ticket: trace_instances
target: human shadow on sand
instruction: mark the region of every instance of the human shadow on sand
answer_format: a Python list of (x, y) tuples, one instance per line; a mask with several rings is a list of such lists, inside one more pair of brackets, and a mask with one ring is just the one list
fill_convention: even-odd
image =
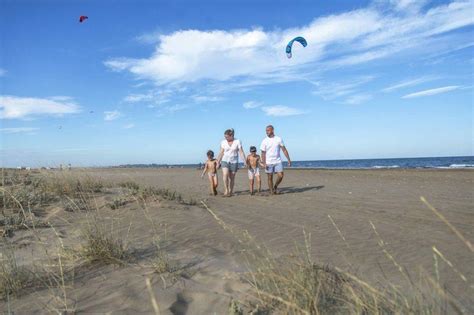
[(321, 186), (314, 186), (296, 187), (283, 187), (279, 189), (280, 194), (297, 193), (301, 193), (314, 190), (316, 190), (314, 191), (322, 189), (326, 186), (323, 185), (319, 185)]
[(182, 293), (177, 293), (176, 300), (169, 308), (170, 312), (174, 315), (183, 315), (187, 314), (188, 309), (189, 305), (193, 300), (192, 298), (188, 297), (181, 292)]
[[(302, 192), (304, 192), (323, 189), (325, 186), (323, 185), (319, 185), (321, 186), (315, 186), (295, 187), (283, 187), (279, 188), (279, 194), (304, 193)], [(234, 195), (238, 196), (243, 195), (248, 195), (250, 191), (246, 190), (242, 190), (244, 191), (240, 191), (234, 192)], [(270, 195), (269, 191), (267, 190), (262, 190), (262, 192), (260, 193), (256, 193), (257, 196), (266, 196)]]

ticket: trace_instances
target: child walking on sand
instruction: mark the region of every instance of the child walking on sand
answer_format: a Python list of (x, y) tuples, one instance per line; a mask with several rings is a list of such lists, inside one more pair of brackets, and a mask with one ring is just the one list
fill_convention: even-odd
[(260, 166), (264, 167), (261, 161), (260, 156), (256, 154), (257, 150), (255, 146), (251, 146), (250, 149), (250, 153), (247, 157), (248, 173), (250, 190), (250, 194), (253, 195), (254, 193), (254, 182), (256, 179), (258, 193), (260, 193), (261, 185), (261, 181), (260, 177), (259, 168)]
[(203, 178), (205, 173), (208, 172), (208, 175), (210, 186), (211, 195), (217, 195), (218, 178), (217, 175), (217, 161), (214, 157), (214, 152), (210, 149), (207, 153), (208, 160), (205, 163), (204, 169), (202, 173), (201, 178)]

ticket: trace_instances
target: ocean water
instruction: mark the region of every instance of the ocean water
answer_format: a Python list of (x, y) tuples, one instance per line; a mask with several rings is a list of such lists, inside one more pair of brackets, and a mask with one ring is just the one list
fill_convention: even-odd
[(295, 161), (292, 163), (292, 167), (299, 168), (313, 168), (336, 169), (387, 169), (406, 168), (410, 169), (415, 168), (457, 169), (474, 169), (474, 156), (465, 156), (461, 157), (436, 157), (414, 158), (403, 158), (381, 159), (365, 159), (343, 160), (326, 160), (304, 161)]
[[(292, 167), (297, 168), (339, 169), (395, 169), (399, 168), (403, 169), (424, 168), (447, 169), (474, 169), (474, 156), (465, 156), (461, 157), (435, 157), (413, 158), (370, 159), (335, 160), (292, 161)], [(204, 165), (202, 164), (131, 164), (115, 166), (113, 167), (123, 167), (128, 168), (132, 167), (145, 168), (200, 168)], [(243, 164), (240, 162), (240, 168), (243, 168)], [(286, 161), (283, 165), (287, 166)]]

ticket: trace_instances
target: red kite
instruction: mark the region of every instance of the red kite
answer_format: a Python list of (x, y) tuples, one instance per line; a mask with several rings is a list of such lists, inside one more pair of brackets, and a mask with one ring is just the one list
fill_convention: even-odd
[(79, 21), (81, 23), (85, 21), (85, 20), (89, 18), (86, 16), (80, 16)]

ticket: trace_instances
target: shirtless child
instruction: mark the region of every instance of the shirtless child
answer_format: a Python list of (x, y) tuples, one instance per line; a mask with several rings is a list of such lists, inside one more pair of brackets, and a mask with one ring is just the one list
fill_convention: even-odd
[(214, 152), (210, 149), (207, 153), (208, 160), (203, 164), (205, 164), (204, 169), (202, 173), (201, 178), (203, 178), (207, 170), (208, 174), (208, 175), (210, 186), (211, 195), (217, 195), (218, 178), (217, 175), (217, 161), (214, 157)]
[(260, 177), (259, 168), (260, 166), (264, 167), (261, 161), (260, 156), (256, 154), (257, 150), (255, 146), (251, 146), (250, 149), (250, 153), (247, 157), (248, 173), (250, 190), (250, 194), (253, 195), (254, 193), (254, 181), (256, 178), (257, 185), (257, 189), (258, 193), (260, 193), (261, 185), (261, 181)]

